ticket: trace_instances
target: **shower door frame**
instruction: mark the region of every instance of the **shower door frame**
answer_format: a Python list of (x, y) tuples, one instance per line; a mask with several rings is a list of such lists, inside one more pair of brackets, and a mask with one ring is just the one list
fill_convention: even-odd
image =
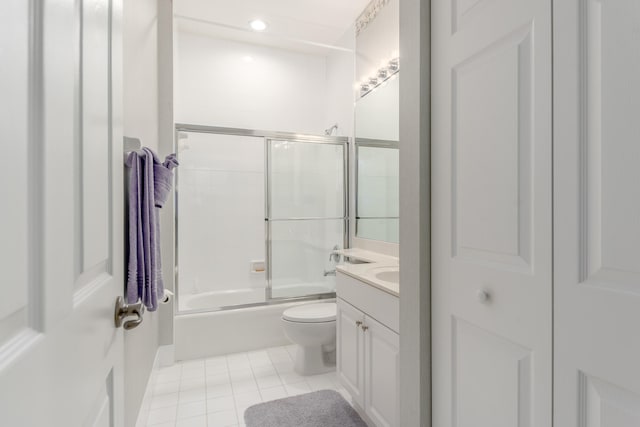
[(271, 169), (269, 147), (269, 141), (286, 141), (304, 143), (317, 143), (343, 146), (343, 217), (327, 218), (323, 217), (287, 218), (287, 220), (326, 220), (330, 219), (343, 221), (343, 248), (347, 248), (350, 241), (349, 200), (349, 156), (350, 138), (346, 137), (314, 135), (279, 131), (265, 131), (261, 130), (175, 123), (174, 152), (178, 153), (178, 143), (181, 132), (200, 133), (233, 136), (241, 136), (262, 138), (265, 152), (264, 159), (265, 191), (264, 195), (265, 205), (265, 302), (259, 302), (192, 310), (179, 310), (179, 304), (180, 294), (179, 290), (178, 239), (179, 218), (178, 199), (179, 195), (178, 188), (179, 171), (175, 176), (174, 195), (174, 287), (175, 295), (174, 314), (179, 315), (223, 311), (300, 301), (331, 299), (336, 297), (335, 291), (316, 294), (311, 294), (295, 297), (272, 297), (271, 238), (270, 227), (269, 223), (274, 221), (268, 217), (271, 211), (270, 200), (270, 186), (269, 173)]

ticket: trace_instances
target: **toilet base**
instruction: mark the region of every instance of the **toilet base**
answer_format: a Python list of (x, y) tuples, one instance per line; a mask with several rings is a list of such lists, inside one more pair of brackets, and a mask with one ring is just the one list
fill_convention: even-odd
[(329, 346), (320, 345), (316, 346), (305, 346), (297, 345), (297, 349), (294, 367), (295, 372), (303, 376), (320, 374), (335, 371), (336, 367), (335, 362), (335, 345)]

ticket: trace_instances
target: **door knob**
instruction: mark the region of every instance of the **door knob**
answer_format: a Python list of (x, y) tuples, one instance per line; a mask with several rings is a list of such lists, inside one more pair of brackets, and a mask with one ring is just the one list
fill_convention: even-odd
[[(119, 296), (116, 300), (114, 315), (114, 321), (116, 328), (122, 326), (125, 330), (129, 330), (133, 329), (142, 323), (145, 309), (141, 301), (134, 304), (125, 304), (123, 297)], [(136, 316), (136, 319), (124, 321), (128, 316)]]
[(479, 301), (483, 303), (489, 302), (490, 296), (489, 292), (483, 289), (479, 289), (476, 293), (476, 296)]

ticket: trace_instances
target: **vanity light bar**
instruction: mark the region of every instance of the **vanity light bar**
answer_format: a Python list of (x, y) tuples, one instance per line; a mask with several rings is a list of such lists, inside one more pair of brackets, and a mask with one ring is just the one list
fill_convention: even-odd
[(398, 73), (400, 68), (399, 63), (399, 58), (394, 58), (389, 61), (386, 66), (381, 67), (376, 73), (376, 75), (365, 79), (360, 83), (360, 97), (364, 96), (389, 79), (397, 73)]

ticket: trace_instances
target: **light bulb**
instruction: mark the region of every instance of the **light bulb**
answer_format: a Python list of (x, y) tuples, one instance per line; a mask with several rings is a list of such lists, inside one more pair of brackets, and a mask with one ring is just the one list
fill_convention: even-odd
[(267, 24), (263, 20), (257, 19), (256, 19), (249, 22), (250, 27), (255, 31), (263, 31), (267, 28)]

